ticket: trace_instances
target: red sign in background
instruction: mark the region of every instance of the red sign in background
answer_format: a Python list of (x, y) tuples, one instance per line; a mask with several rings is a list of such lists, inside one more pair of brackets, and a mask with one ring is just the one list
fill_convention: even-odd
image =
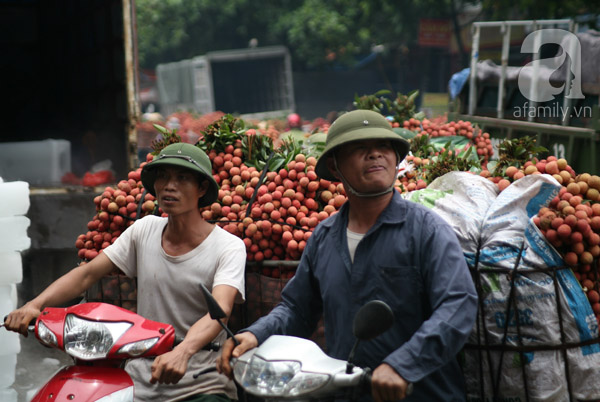
[(418, 45), (432, 47), (447, 47), (450, 45), (450, 41), (452, 34), (452, 29), (450, 21), (446, 19), (421, 19), (419, 25)]

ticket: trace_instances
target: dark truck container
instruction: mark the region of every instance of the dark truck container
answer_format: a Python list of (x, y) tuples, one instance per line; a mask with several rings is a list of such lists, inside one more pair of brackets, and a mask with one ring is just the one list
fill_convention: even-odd
[[(2, 91), (2, 133), (0, 143), (57, 139), (70, 141), (71, 168), (79, 177), (98, 161), (110, 160), (117, 177), (125, 175), (131, 166), (130, 158), (129, 139), (133, 134), (138, 108), (137, 96), (134, 0), (1, 0), (0, 5), (0, 79)], [(10, 172), (11, 176), (18, 178), (18, 172)]]

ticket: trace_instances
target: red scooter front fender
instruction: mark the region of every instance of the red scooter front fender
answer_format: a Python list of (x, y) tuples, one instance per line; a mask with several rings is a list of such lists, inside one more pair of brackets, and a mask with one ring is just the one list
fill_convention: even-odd
[(62, 369), (53, 376), (37, 393), (32, 400), (32, 402), (65, 401), (96, 401), (102, 398), (117, 392), (121, 392), (120, 398), (112, 400), (119, 401), (133, 401), (133, 382), (128, 374), (121, 368), (86, 366), (70, 366)]

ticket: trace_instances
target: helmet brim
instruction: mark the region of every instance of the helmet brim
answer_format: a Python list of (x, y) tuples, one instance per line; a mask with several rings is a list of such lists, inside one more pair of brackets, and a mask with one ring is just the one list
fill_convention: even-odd
[(207, 180), (209, 184), (206, 194), (198, 200), (198, 208), (210, 205), (218, 199), (218, 192), (219, 188), (211, 172), (207, 172), (204, 168), (185, 159), (167, 155), (164, 157), (159, 157), (145, 165), (141, 173), (141, 181), (146, 191), (156, 197), (156, 193), (154, 187), (157, 175), (157, 168), (164, 166), (171, 166), (184, 168), (192, 171), (198, 174), (202, 180)]
[(332, 155), (335, 150), (343, 145), (353, 142), (369, 140), (390, 140), (399, 157), (398, 163), (404, 159), (408, 153), (410, 148), (409, 142), (393, 131), (379, 127), (367, 127), (358, 129), (335, 138), (327, 144), (323, 152), (319, 158), (315, 167), (315, 171), (320, 178), (331, 181), (340, 181), (330, 171), (327, 165), (327, 159)]

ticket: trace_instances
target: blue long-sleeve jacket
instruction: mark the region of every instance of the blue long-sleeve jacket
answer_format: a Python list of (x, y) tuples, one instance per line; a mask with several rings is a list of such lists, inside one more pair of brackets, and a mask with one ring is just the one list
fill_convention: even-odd
[(417, 204), (404, 200), (394, 191), (393, 199), (359, 244), (352, 264), (347, 244), (348, 204), (344, 205), (336, 215), (322, 222), (310, 237), (295, 275), (282, 292), (282, 300), (268, 316), (262, 318), (248, 328), (261, 344), (271, 333), (309, 337), (323, 313), (327, 354), (339, 359), (347, 359), (355, 340), (352, 332), (353, 318), (360, 307), (370, 300), (384, 300), (393, 310), (396, 319), (391, 329), (373, 340), (360, 343), (355, 356), (357, 365), (374, 369), (383, 362), (388, 363), (404, 378), (414, 384), (414, 392), (406, 401), (460, 401), (465, 399), (463, 377), (456, 358), (471, 332), (477, 312), (477, 295), (458, 240), (449, 225), (433, 212)]

